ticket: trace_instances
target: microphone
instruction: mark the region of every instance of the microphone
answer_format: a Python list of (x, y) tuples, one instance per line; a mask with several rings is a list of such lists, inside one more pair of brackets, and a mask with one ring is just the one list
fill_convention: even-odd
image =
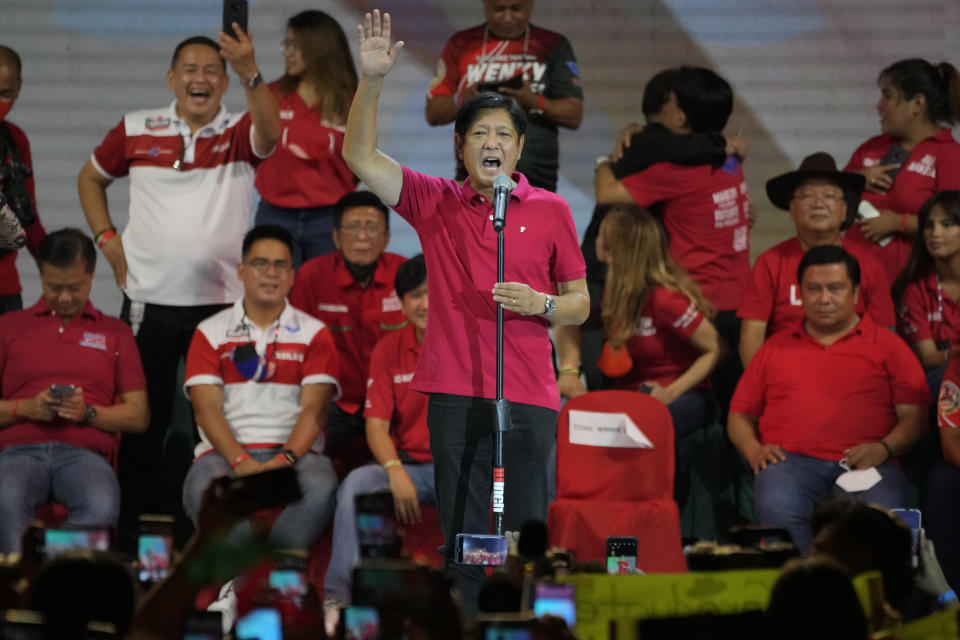
[(518, 185), (511, 178), (503, 174), (499, 174), (493, 179), (494, 197), (494, 217), (493, 224), (495, 231), (499, 233), (503, 230), (505, 222), (505, 216), (510, 194)]

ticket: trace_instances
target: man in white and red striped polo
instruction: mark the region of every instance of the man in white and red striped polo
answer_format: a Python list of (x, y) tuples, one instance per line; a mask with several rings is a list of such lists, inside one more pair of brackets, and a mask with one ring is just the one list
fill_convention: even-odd
[[(118, 462), (124, 496), (121, 527), (133, 527), (139, 513), (173, 512), (185, 463), (162, 456), (179, 363), (186, 353), (196, 324), (241, 296), (242, 290), (236, 275), (243, 235), (249, 226), (252, 189), (257, 162), (271, 154), (282, 129), (275, 100), (258, 72), (250, 37), (235, 26), (235, 37), (221, 33), (219, 43), (199, 35), (178, 44), (165, 80), (175, 99), (169, 106), (130, 112), (107, 134), (78, 175), (79, 199), (98, 245), (112, 267), (117, 284), (125, 292), (121, 316), (134, 330), (147, 378), (152, 420), (147, 434), (124, 439)], [(129, 222), (120, 234), (114, 227), (107, 206), (106, 190), (114, 180), (130, 176)], [(248, 111), (236, 115), (219, 104), (228, 86), (227, 61), (244, 85)]]

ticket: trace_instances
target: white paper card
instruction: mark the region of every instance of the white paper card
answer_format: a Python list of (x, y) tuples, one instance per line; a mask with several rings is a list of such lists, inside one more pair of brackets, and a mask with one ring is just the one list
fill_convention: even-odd
[(569, 443), (589, 446), (631, 448), (643, 448), (650, 449), (654, 448), (652, 443), (626, 413), (595, 412), (591, 411), (570, 410), (568, 418), (569, 426)]
[(836, 480), (836, 484), (849, 493), (865, 491), (871, 488), (882, 480), (881, 476), (874, 466), (869, 469), (848, 471), (840, 475)]

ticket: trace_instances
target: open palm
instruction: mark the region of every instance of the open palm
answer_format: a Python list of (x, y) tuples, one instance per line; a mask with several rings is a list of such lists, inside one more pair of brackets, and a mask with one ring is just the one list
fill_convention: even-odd
[(372, 13), (365, 14), (364, 24), (357, 27), (360, 65), (362, 75), (370, 77), (383, 77), (391, 70), (397, 60), (398, 54), (404, 43), (400, 40), (391, 46), (390, 42), (391, 34), (391, 23), (389, 14), (385, 13), (381, 16), (380, 11), (375, 9)]

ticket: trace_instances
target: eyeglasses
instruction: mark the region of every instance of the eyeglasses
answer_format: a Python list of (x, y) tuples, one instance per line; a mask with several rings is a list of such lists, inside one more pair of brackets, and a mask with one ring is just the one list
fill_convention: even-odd
[(804, 204), (812, 204), (820, 197), (826, 205), (830, 207), (834, 206), (839, 202), (843, 201), (843, 194), (839, 192), (833, 191), (822, 192), (818, 191), (804, 191), (795, 195), (793, 199), (798, 200)]
[(271, 261), (264, 258), (256, 258), (244, 263), (252, 268), (256, 273), (261, 274), (266, 273), (271, 266), (277, 274), (284, 275), (292, 269), (292, 263), (285, 260), (281, 260)]
[(342, 233), (353, 235), (359, 235), (360, 231), (365, 231), (368, 236), (377, 236), (386, 232), (385, 228), (375, 223), (371, 222), (366, 224), (356, 223), (352, 223), (340, 226), (339, 228)]

